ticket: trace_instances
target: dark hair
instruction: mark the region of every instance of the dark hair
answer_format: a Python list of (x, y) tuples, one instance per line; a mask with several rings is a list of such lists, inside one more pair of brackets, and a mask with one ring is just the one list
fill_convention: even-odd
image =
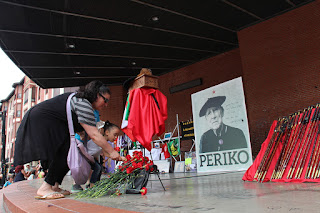
[(118, 126), (112, 123), (111, 123), (107, 120), (104, 125), (103, 128), (105, 133), (106, 130), (110, 131), (111, 129), (115, 127), (119, 129), (120, 129)]
[(100, 81), (94, 80), (96, 81), (92, 81), (85, 86), (84, 88), (80, 88), (77, 92), (76, 97), (78, 98), (82, 98), (86, 99), (91, 103), (93, 103), (98, 97), (97, 98), (98, 93), (104, 94), (107, 93), (111, 96), (111, 92), (107, 85), (104, 84)]
[(25, 168), (24, 167), (23, 165), (19, 165), (15, 167), (15, 173), (18, 173)]

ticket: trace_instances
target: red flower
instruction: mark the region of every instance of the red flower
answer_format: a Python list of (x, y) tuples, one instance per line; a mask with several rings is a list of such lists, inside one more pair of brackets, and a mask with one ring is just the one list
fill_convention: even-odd
[(143, 163), (141, 162), (140, 162), (136, 165), (138, 166), (136, 167), (141, 169), (143, 167)]
[(135, 169), (131, 167), (130, 167), (126, 169), (126, 173), (128, 174), (133, 173), (131, 172)]
[(120, 147), (116, 147), (115, 150), (118, 152), (120, 152)]
[(122, 193), (121, 194), (120, 190), (117, 189), (115, 193), (115, 195), (120, 196)]
[(147, 188), (143, 187), (140, 191), (141, 195), (143, 195), (147, 194)]
[(142, 155), (142, 152), (140, 151), (135, 151), (134, 150), (133, 155)]
[(131, 157), (132, 156), (128, 155), (126, 157), (127, 161), (130, 161)]
[(138, 169), (138, 164), (134, 162), (132, 163), (132, 167), (136, 169), (137, 167)]

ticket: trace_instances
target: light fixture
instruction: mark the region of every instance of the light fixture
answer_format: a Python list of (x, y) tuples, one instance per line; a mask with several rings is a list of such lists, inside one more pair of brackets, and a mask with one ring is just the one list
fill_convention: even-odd
[(136, 62), (133, 62), (130, 64), (135, 65), (136, 65)]
[(80, 75), (82, 73), (78, 71), (75, 71), (74, 74), (76, 75)]
[(75, 48), (75, 44), (71, 43), (68, 43), (66, 44), (67, 48), (74, 49)]
[(159, 21), (159, 17), (155, 16), (150, 19), (153, 19), (151, 20), (155, 22)]

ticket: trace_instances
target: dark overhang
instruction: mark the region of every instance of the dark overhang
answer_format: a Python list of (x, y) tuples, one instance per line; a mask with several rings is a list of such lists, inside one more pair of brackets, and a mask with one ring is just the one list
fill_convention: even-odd
[(238, 47), (237, 31), (283, 13), (294, 9), (313, 0), (209, 0), (201, 1), (186, 1), (164, 0), (160, 1), (148, 0), (107, 0), (103, 1), (73, 0), (40, 1), (32, 0), (18, 0), (6, 1), (0, 0), (0, 45), (5, 52), (24, 73), (43, 88), (67, 87), (84, 85), (92, 80), (97, 79), (111, 85), (120, 85), (127, 79), (138, 74), (141, 68), (146, 67), (151, 69), (154, 75), (161, 75), (212, 56), (220, 54)]

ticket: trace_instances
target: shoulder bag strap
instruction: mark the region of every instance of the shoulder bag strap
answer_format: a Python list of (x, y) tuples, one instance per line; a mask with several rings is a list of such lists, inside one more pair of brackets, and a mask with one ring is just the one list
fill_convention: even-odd
[(72, 141), (76, 143), (78, 148), (80, 152), (86, 159), (88, 161), (92, 163), (94, 163), (94, 159), (93, 156), (89, 155), (87, 152), (85, 146), (84, 148), (84, 144), (75, 139), (75, 136), (73, 124), (71, 113), (71, 107), (70, 105), (71, 99), (74, 95), (76, 93), (72, 93), (68, 98), (66, 106), (67, 116), (69, 130), (70, 138), (70, 143), (72, 143)]
[[(70, 94), (67, 100), (66, 109), (68, 124), (70, 137), (72, 138), (72, 137), (74, 138), (75, 136), (73, 124), (71, 112), (71, 107), (70, 105), (71, 99), (75, 94), (76, 93), (71, 93), (73, 94)], [(70, 140), (73, 141), (75, 140)]]

